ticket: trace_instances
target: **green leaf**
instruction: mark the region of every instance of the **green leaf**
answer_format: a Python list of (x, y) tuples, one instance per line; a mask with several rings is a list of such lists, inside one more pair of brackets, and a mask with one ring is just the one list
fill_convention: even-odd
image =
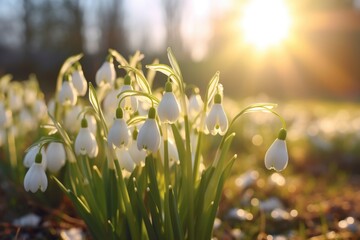
[[(148, 81), (150, 87), (152, 87), (152, 86), (156, 73), (157, 72), (151, 69), (148, 69), (147, 73), (146, 78)], [(156, 59), (152, 62), (152, 66), (154, 64), (159, 64), (159, 60), (157, 59)]]
[(135, 68), (130, 66), (119, 66), (119, 67), (124, 69), (128, 71), (133, 71), (131, 72), (135, 73), (135, 78), (137, 82), (137, 83), (143, 92), (150, 94), (151, 94), (151, 89), (149, 84), (142, 72)]
[(172, 188), (170, 188), (169, 191), (169, 204), (171, 220), (174, 237), (176, 239), (184, 239), (181, 222), (179, 215), (178, 210), (176, 199)]
[(99, 102), (97, 98), (96, 91), (92, 84), (90, 82), (89, 84), (89, 100), (94, 109), (98, 116), (100, 120), (100, 122), (105, 133), (105, 136), (107, 136), (108, 132), (108, 130), (106, 122), (101, 108)]
[(57, 130), (63, 139), (65, 144), (69, 146), (71, 146), (72, 143), (68, 135), (59, 122), (57, 122), (53, 116), (49, 113), (48, 114), (49, 116)]
[(123, 66), (128, 66), (129, 64), (125, 58), (117, 51), (113, 49), (109, 49), (109, 52), (116, 60), (118, 62)]
[(220, 73), (221, 72), (217, 71), (210, 81), (207, 88), (206, 102), (206, 106), (208, 106), (213, 98), (217, 91), (217, 87), (219, 83), (219, 79)]
[(83, 54), (80, 54), (72, 56), (67, 59), (66, 59), (61, 68), (58, 75), (57, 81), (56, 92), (58, 93), (60, 90), (62, 86), (62, 82), (64, 75), (74, 63), (78, 61), (82, 58)]
[(130, 66), (135, 68), (138, 62), (140, 62), (144, 57), (144, 55), (139, 52), (141, 51), (136, 51), (134, 55), (130, 57), (129, 66)]
[(139, 91), (133, 90), (125, 90), (117, 95), (117, 98), (120, 98), (120, 101), (123, 101), (123, 99), (129, 97), (134, 96), (138, 97), (143, 98), (144, 102), (148, 101), (151, 105), (155, 104), (155, 105), (159, 104), (160, 100), (153, 95)]
[(179, 65), (170, 47), (167, 48), (167, 53), (170, 64), (176, 73), (176, 74), (182, 78), (182, 76)]
[(49, 143), (54, 142), (58, 142), (63, 143), (63, 140), (62, 140), (58, 137), (51, 135), (53, 136), (43, 136), (38, 140), (28, 147), (25, 151), (26, 152), (27, 152), (32, 148), (38, 145), (40, 145), (40, 147)]
[(134, 117), (133, 117), (127, 121), (127, 123), (129, 127), (133, 125), (135, 125), (141, 122), (143, 122), (147, 119), (149, 118), (146, 116), (136, 116)]
[(145, 66), (149, 69), (151, 69), (160, 72), (164, 74), (168, 77), (180, 88), (181, 88), (181, 80), (179, 79), (179, 75), (177, 75), (171, 67), (167, 65), (163, 64), (152, 64)]

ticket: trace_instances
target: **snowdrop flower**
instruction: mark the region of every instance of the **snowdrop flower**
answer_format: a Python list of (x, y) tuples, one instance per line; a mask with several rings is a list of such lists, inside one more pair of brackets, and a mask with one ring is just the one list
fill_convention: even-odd
[(288, 155), (286, 143), (286, 138), (287, 132), (285, 129), (281, 129), (279, 133), (278, 138), (275, 140), (267, 151), (265, 155), (265, 165), (267, 169), (273, 169), (277, 171), (281, 171), (285, 169), (288, 163)]
[[(172, 166), (175, 162), (179, 161), (179, 158), (177, 149), (173, 141), (169, 139), (168, 142), (168, 150), (169, 164), (170, 162), (169, 166)], [(163, 163), (164, 165), (164, 141), (161, 141), (160, 151), (160, 155)]]
[(156, 115), (156, 111), (154, 107), (150, 107), (148, 115), (148, 118), (144, 123), (142, 127), (140, 128), (137, 140), (137, 146), (139, 150), (143, 149), (155, 152), (159, 149), (160, 145), (160, 132), (157, 123), (155, 119)]
[(116, 156), (119, 162), (121, 168), (123, 168), (129, 172), (131, 172), (134, 170), (135, 166), (135, 164), (130, 155), (128, 151), (125, 147), (121, 147), (123, 148), (119, 148), (115, 149)]
[(111, 55), (110, 54), (107, 58), (107, 59), (98, 70), (95, 77), (97, 79), (95, 79), (98, 86), (102, 86), (108, 84), (111, 86), (113, 86), (114, 82), (115, 82), (116, 74), (113, 62)]
[(123, 112), (122, 108), (119, 107), (116, 111), (116, 119), (115, 119), (113, 124), (109, 131), (108, 138), (108, 144), (113, 147), (117, 147), (120, 148), (128, 145), (129, 141), (129, 130), (125, 120), (124, 119)]
[(10, 126), (12, 122), (12, 114), (11, 110), (5, 108), (4, 103), (2, 102), (0, 102), (0, 126), (1, 128), (5, 128)]
[(72, 72), (72, 80), (74, 88), (76, 89), (78, 97), (79, 96), (83, 96), (86, 94), (87, 88), (87, 82), (84, 75), (80, 64), (78, 62), (74, 64), (75, 69), (76, 70)]
[(47, 107), (43, 99), (36, 99), (34, 103), (33, 110), (35, 116), (37, 120), (41, 120), (45, 118), (46, 115), (47, 117)]
[(74, 147), (76, 155), (86, 155), (90, 157), (91, 158), (96, 157), (98, 153), (98, 146), (94, 134), (90, 131), (88, 127), (87, 121), (84, 117), (81, 122), (81, 127), (79, 132), (76, 138)]
[[(136, 97), (137, 96), (129, 96), (131, 97), (126, 97), (121, 101), (120, 105), (123, 109), (127, 111), (131, 111), (136, 112), (138, 108), (138, 101)], [(133, 90), (132, 86), (131, 85), (131, 77), (128, 75), (126, 75), (124, 79), (124, 85), (121, 87), (119, 92), (121, 93), (128, 90)]]
[(66, 158), (66, 153), (63, 144), (58, 142), (51, 142), (48, 146), (46, 150), (47, 168), (50, 172), (54, 173), (59, 171), (65, 164)]
[(77, 105), (73, 107), (68, 111), (66, 112), (64, 121), (64, 125), (65, 129), (69, 131), (70, 133), (74, 133), (78, 131), (80, 126), (79, 127), (78, 117), (80, 114), (82, 110), (81, 106)]
[(72, 83), (71, 78), (68, 74), (65, 81), (64, 80), (58, 96), (58, 101), (63, 105), (68, 105), (73, 106), (76, 104), (77, 100), (77, 92)]
[(22, 90), (16, 88), (9, 91), (9, 107), (12, 112), (16, 112), (22, 108), (24, 104), (23, 101), (22, 96), (23, 98), (23, 94)]
[(113, 117), (113, 113), (116, 111), (118, 104), (118, 99), (117, 97), (119, 93), (120, 95), (120, 89), (111, 89), (106, 95), (104, 98), (102, 105), (104, 110), (104, 112), (108, 113), (112, 113), (112, 116), (110, 117)]
[(161, 122), (168, 123), (173, 123), (179, 118), (180, 114), (180, 110), (179, 103), (178, 103), (174, 94), (172, 91), (172, 84), (169, 80), (166, 84), (165, 89), (165, 93), (162, 98), (158, 106), (158, 114)]
[(33, 115), (32, 115), (28, 109), (25, 108), (21, 109), (21, 110), (19, 114), (19, 118), (21, 125), (22, 129), (26, 131), (31, 130), (32, 130), (36, 129), (37, 125), (37, 122)]
[(37, 97), (37, 90), (30, 86), (26, 86), (28, 87), (25, 87), (24, 92), (24, 101), (25, 105), (30, 106), (36, 101)]
[(138, 133), (137, 129), (135, 129), (132, 135), (133, 139), (128, 149), (130, 155), (135, 164), (139, 165), (145, 162), (146, 155), (146, 151), (143, 149), (139, 150), (137, 146), (137, 139)]
[(210, 111), (207, 116), (206, 121), (206, 126), (212, 135), (216, 135), (218, 132), (220, 135), (224, 135), (228, 128), (228, 120), (222, 105), (221, 103), (222, 99), (220, 94), (216, 94), (214, 98), (214, 103), (212, 106)]
[[(40, 147), (41, 146), (37, 145), (33, 147), (29, 149), (29, 150), (26, 154), (23, 161), (23, 165), (27, 168), (30, 168), (35, 162), (37, 154), (39, 153)], [(41, 164), (44, 169), (46, 169), (47, 158), (46, 157), (45, 151), (42, 147), (40, 154), (41, 152), (42, 158)]]
[(45, 171), (42, 165), (42, 155), (41, 153), (37, 153), (35, 162), (32, 165), (26, 174), (24, 180), (24, 187), (26, 191), (30, 191), (34, 193), (39, 189), (43, 192), (47, 189), (48, 183), (47, 177), (45, 173)]
[(85, 116), (85, 117), (87, 121), (89, 130), (95, 135), (96, 135), (97, 129), (97, 123), (96, 119), (94, 115), (88, 115), (90, 114), (86, 115)]
[(202, 112), (203, 106), (204, 104), (202, 99), (199, 93), (199, 89), (197, 88), (195, 89), (194, 90), (194, 94), (191, 95), (189, 101), (189, 116), (192, 118), (196, 117), (196, 115), (200, 113), (201, 110)]

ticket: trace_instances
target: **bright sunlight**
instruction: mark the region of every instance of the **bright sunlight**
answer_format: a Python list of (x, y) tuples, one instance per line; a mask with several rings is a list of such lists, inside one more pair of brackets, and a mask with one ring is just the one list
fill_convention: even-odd
[(245, 7), (241, 21), (241, 25), (244, 36), (246, 42), (253, 45), (258, 49), (266, 49), (271, 46), (277, 45), (287, 38), (290, 29), (291, 23), (291, 18), (288, 7), (284, 1), (285, 0), (251, 0)]

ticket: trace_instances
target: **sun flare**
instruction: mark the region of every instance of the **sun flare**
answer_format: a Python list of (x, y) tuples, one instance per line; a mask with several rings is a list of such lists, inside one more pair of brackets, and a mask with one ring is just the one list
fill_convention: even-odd
[(291, 18), (288, 7), (284, 1), (285, 0), (252, 0), (245, 6), (241, 22), (241, 26), (244, 36), (244, 40), (248, 43), (253, 45), (259, 49), (265, 49), (271, 46), (277, 45), (287, 38), (290, 30), (291, 24)]

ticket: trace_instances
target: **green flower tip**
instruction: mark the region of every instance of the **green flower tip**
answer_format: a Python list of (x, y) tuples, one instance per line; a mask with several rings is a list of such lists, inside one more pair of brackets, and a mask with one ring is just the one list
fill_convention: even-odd
[(82, 69), (80, 63), (78, 62), (76, 62), (73, 67), (75, 67), (73, 68), (80, 71)]
[(153, 107), (152, 106), (149, 110), (148, 114), (148, 118), (151, 119), (155, 119), (156, 113), (156, 109)]
[(196, 94), (200, 94), (200, 89), (198, 87), (194, 87), (196, 88), (193, 88), (193, 93)]
[(124, 85), (130, 85), (131, 83), (131, 77), (127, 74), (124, 78)]
[(132, 134), (133, 140), (137, 140), (138, 132), (137, 128), (135, 128)]
[(71, 81), (72, 79), (71, 80), (71, 75), (68, 73), (67, 72), (64, 76), (64, 81)]
[(280, 130), (278, 135), (278, 139), (282, 140), (286, 140), (287, 132), (287, 130), (283, 128), (281, 129)]
[(41, 164), (42, 162), (42, 155), (39, 151), (39, 154), (38, 152), (35, 158), (35, 163)]
[(112, 63), (113, 62), (113, 58), (111, 54), (108, 54), (106, 58), (106, 61)]
[(168, 80), (165, 85), (165, 92), (172, 92), (173, 90), (171, 81)]
[(116, 111), (116, 118), (118, 119), (122, 119), (123, 117), (123, 111), (121, 107), (118, 107)]
[(214, 104), (221, 104), (222, 100), (221, 96), (218, 92), (214, 97)]
[(84, 118), (81, 120), (81, 128), (87, 128), (88, 126), (87, 120)]

